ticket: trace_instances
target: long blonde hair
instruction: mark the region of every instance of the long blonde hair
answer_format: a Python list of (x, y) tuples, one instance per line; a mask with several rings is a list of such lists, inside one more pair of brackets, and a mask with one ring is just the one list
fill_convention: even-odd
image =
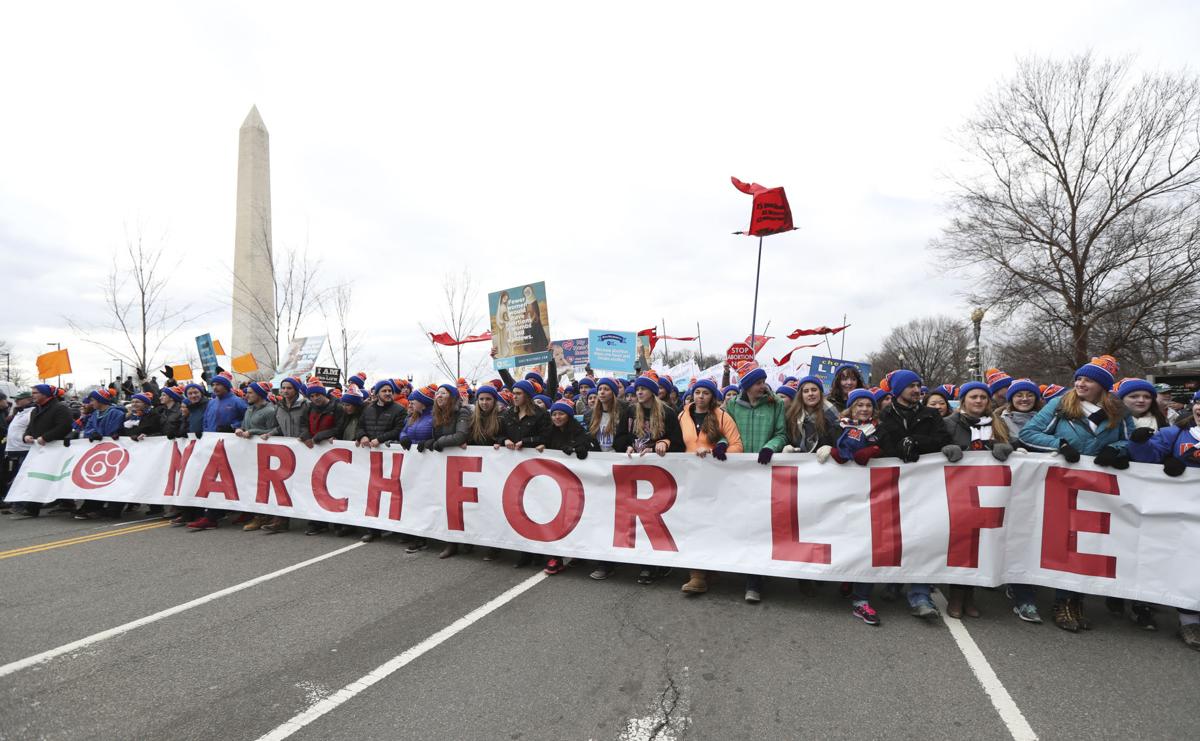
[[(802, 424), (806, 413), (813, 419), (814, 429), (818, 436), (825, 436), (827, 425), (824, 412), (825, 406), (825, 395), (822, 391), (814, 411), (808, 412), (802, 402), (802, 391), (798, 388), (786, 407), (785, 413), (787, 426), (791, 437), (798, 439), (803, 436)], [(805, 385), (816, 385), (806, 381), (801, 387)], [(821, 391), (819, 385), (817, 390)]]
[(470, 440), (475, 441), (485, 441), (489, 444), (499, 436), (501, 427), (500, 422), (499, 403), (497, 402), (492, 405), (490, 413), (483, 413), (477, 403), (474, 407), (470, 427)]
[[(658, 396), (652, 396), (649, 414), (649, 429), (651, 437), (656, 440), (662, 438), (665, 430), (664, 414), (665, 404)], [(646, 423), (646, 412), (641, 403), (635, 401), (634, 421), (635, 431), (639, 434)]]
[[(1128, 413), (1122, 402), (1107, 391), (1102, 389), (1100, 398), (1097, 403), (1105, 412), (1110, 428), (1119, 429), (1127, 413)], [(1082, 401), (1075, 390), (1071, 389), (1062, 396), (1058, 409), (1063, 417), (1070, 420), (1078, 420), (1086, 417), (1082, 407)]]
[(610, 436), (615, 436), (617, 428), (620, 406), (620, 402), (615, 392), (610, 395), (612, 409), (605, 410), (598, 394), (594, 405), (591, 410), (588, 433), (594, 437), (599, 436), (601, 420), (605, 412), (609, 413), (608, 427), (604, 432)]

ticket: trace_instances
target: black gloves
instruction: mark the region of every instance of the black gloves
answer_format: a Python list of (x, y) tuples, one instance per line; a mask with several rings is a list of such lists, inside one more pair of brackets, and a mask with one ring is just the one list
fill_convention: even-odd
[(70, 445), (70, 439), (68, 438), (64, 438), (62, 442), (64, 447), (69, 447)]
[(440, 452), (442, 451), (444, 447), (440, 441), (441, 440), (433, 440), (427, 447), (427, 449), (432, 449), (433, 451)]
[(575, 453), (576, 457), (580, 460), (586, 460), (589, 451), (586, 445), (582, 445), (576, 448)]
[(1064, 439), (1060, 439), (1060, 443), (1058, 449), (1059, 454), (1069, 463), (1077, 463), (1080, 459), (1080, 454), (1078, 450), (1072, 446), (1069, 442)]
[(429, 446), (429, 441), (420, 441), (417, 445), (418, 452), (425, 452)]
[(1103, 467), (1111, 467), (1119, 470), (1123, 470), (1129, 468), (1129, 457), (1123, 450), (1112, 445), (1107, 445), (1097, 454), (1093, 460), (1095, 465)]
[(102, 435), (98, 432), (94, 431), (89, 434), (88, 439), (91, 442), (98, 442), (102, 440)]
[(196, 438), (198, 440), (202, 438), (202, 436), (203, 432), (199, 430), (195, 432)]
[(917, 442), (912, 437), (907, 437), (902, 440), (900, 445), (901, 451), (901, 460), (910, 463), (918, 461), (920, 455)]
[(725, 441), (721, 441), (713, 448), (712, 453), (713, 457), (719, 461), (723, 461), (727, 460), (727, 455), (728, 443)]
[(764, 447), (758, 452), (757, 462), (760, 464), (765, 465), (769, 464), (772, 458), (774, 451), (768, 447)]
[(1135, 443), (1142, 444), (1148, 442), (1153, 435), (1153, 432), (1150, 428), (1140, 427), (1135, 429), (1130, 436), (1130, 440)]
[(1173, 455), (1169, 455), (1163, 462), (1163, 470), (1166, 475), (1172, 477), (1180, 476), (1185, 470), (1187, 466), (1183, 461)]
[(399, 439), (399, 443), (403, 449), (407, 451), (410, 450), (412, 443), (411, 439), (404, 438)]

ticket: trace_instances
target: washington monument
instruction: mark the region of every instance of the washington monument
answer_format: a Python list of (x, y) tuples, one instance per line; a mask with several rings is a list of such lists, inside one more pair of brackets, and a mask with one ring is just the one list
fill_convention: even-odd
[(269, 135), (255, 105), (249, 112), (240, 129), (239, 142), (232, 312), (232, 342), (229, 358), (235, 358), (248, 353), (253, 354), (259, 370), (248, 375), (256, 379), (270, 379), (279, 360), (276, 322), (275, 283), (273, 272), (269, 153)]

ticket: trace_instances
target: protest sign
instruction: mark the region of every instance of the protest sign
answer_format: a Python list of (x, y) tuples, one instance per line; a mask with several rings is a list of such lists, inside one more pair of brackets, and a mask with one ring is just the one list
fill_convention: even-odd
[(588, 364), (589, 354), (589, 339), (585, 337), (552, 342), (552, 351), (553, 357), (560, 372), (571, 371), (582, 372)]
[(857, 368), (867, 386), (871, 386), (871, 365), (867, 363), (817, 356), (812, 356), (810, 360), (810, 373), (820, 378), (828, 393), (834, 388), (834, 372), (839, 366), (848, 365)]
[(319, 367), (314, 368), (314, 375), (321, 381), (323, 385), (329, 388), (335, 387), (339, 384), (341, 376), (341, 372), (339, 368)]
[(635, 368), (637, 336), (633, 331), (589, 330), (588, 345), (589, 364), (593, 369), (628, 374), (633, 373)]
[(200, 336), (196, 337), (196, 342), (199, 356), (203, 370), (211, 376), (216, 374), (218, 365), (217, 356), (211, 334), (206, 333)]
[(496, 369), (507, 369), (547, 362), (550, 358), (549, 321), (544, 281), (490, 293), (488, 297), (493, 349), (495, 353), (493, 364)]
[(277, 371), (273, 384), (277, 386), (282, 379), (291, 376), (297, 377), (304, 380), (312, 373), (320, 353), (326, 342), (326, 335), (299, 337), (294, 339), (290, 344), (282, 362)]
[(768, 466), (758, 465), (756, 454), (730, 454), (727, 461), (683, 455), (637, 457), (595, 452), (584, 461), (555, 451), (515, 451), (484, 446), (420, 454), (393, 447), (366, 450), (338, 440), (307, 448), (294, 438), (244, 439), (225, 433), (206, 433), (200, 440), (157, 438), (33, 446), (9, 494), (18, 501), (81, 499), (226, 509), (388, 530), (441, 540), (588, 559), (832, 581), (977, 585), (1030, 584), (1196, 609), (1200, 598), (1200, 498), (1193, 496), (1200, 474), (1195, 468), (1174, 479), (1163, 475), (1161, 466), (1135, 463), (1126, 470), (1105, 469), (1088, 462), (1069, 464), (1053, 454), (1026, 454), (999, 463), (988, 452), (969, 452), (956, 464), (935, 453), (910, 464), (879, 458), (868, 466), (821, 464), (813, 454), (777, 454)]

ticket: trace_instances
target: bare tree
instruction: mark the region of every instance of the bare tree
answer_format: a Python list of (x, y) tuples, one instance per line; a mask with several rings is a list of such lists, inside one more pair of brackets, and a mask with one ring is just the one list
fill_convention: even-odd
[(967, 324), (943, 316), (914, 319), (890, 331), (879, 351), (867, 355), (875, 376), (880, 378), (891, 370), (903, 367), (917, 372), (927, 384), (960, 383), (969, 377), (969, 356), (973, 342), (971, 329)]
[(351, 363), (361, 351), (361, 331), (351, 329), (350, 315), (352, 304), (352, 290), (350, 284), (342, 283), (324, 294), (321, 304), (327, 323), (332, 323), (333, 329), (327, 331), (328, 345), (335, 360), (341, 364), (342, 381), (346, 381), (352, 373)]
[(28, 385), (31, 378), (22, 370), (20, 357), (13, 352), (11, 344), (5, 340), (0, 340), (0, 362), (5, 363), (0, 370), (4, 375), (5, 380), (21, 387)]
[[(264, 224), (265, 240), (269, 246), (271, 278), (274, 285), (274, 299), (249, 290), (233, 292), (233, 306), (243, 312), (258, 329), (276, 336), (274, 357), (258, 359), (261, 367), (273, 370), (277, 368), (287, 346), (296, 336), (303, 321), (319, 308), (328, 290), (321, 285), (319, 271), (322, 261), (310, 258), (307, 244), (302, 248), (285, 247), (277, 249), (271, 244), (268, 225)], [(245, 288), (249, 286), (244, 279), (231, 270), (236, 287)]]
[[(479, 293), (469, 269), (464, 269), (460, 274), (444, 274), (442, 284), (444, 303), (440, 319), (444, 328), (436, 331), (446, 331), (456, 339), (461, 339), (480, 331), (486, 320), (486, 315), (482, 310)], [(431, 341), (435, 359), (435, 367), (446, 376), (457, 379), (464, 376), (462, 370), (462, 345), (453, 346), (453, 358), (447, 357), (446, 347)], [(473, 380), (480, 372), (488, 359), (485, 355), (474, 364), (468, 374)], [(423, 323), (418, 323), (428, 339), (432, 331)]]
[(103, 286), (105, 308), (104, 319), (94, 323), (66, 317), (69, 326), (86, 341), (111, 353), (134, 369), (140, 381), (149, 377), (149, 369), (159, 367), (162, 346), (193, 317), (190, 306), (177, 303), (167, 290), (173, 266), (161, 264), (165, 250), (165, 242), (151, 248), (146, 245), (139, 230), (134, 236), (127, 236), (124, 256), (118, 256)]
[[(965, 127), (963, 144), (982, 168), (977, 176), (959, 181), (952, 201), (953, 219), (935, 245), (946, 256), (975, 266), (972, 300), (1023, 323), (1066, 329), (1068, 340), (1064, 367), (1076, 368), (1098, 352), (1123, 353), (1135, 343), (1138, 328), (1156, 316), (1167, 317), (1172, 305), (1195, 304), (1194, 278), (1200, 257), (1200, 79), (1191, 74), (1146, 74), (1135, 80), (1128, 61), (1097, 61), (1087, 54), (1064, 61), (1029, 59), (1021, 62), (1014, 78), (1000, 86)], [(1119, 320), (1129, 331), (1099, 331)], [(1157, 331), (1174, 332), (1173, 325), (1160, 321)]]

